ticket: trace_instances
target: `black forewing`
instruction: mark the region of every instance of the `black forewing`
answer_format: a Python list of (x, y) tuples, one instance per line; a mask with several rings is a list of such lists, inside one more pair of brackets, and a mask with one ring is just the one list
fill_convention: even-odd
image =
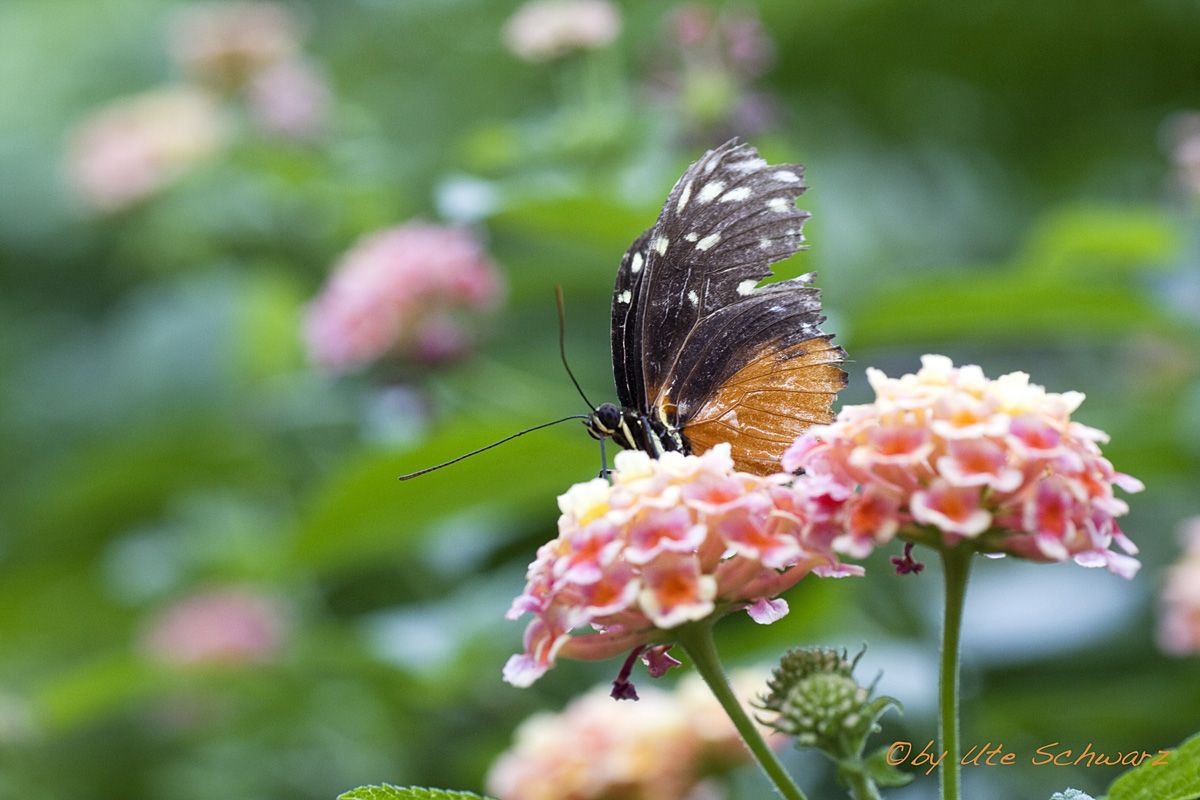
[[(704, 326), (715, 337), (743, 341), (742, 351), (727, 341), (727, 356), (750, 358), (742, 332), (724, 325), (736, 325), (740, 314), (753, 308), (768, 308), (756, 294), (756, 284), (771, 273), (770, 265), (795, 253), (803, 244), (802, 226), (809, 215), (795, 208), (795, 199), (804, 191), (803, 170), (799, 165), (768, 165), (754, 148), (732, 141), (706, 154), (687, 170), (672, 190), (654, 227), (638, 240), (646, 262), (636, 278), (632, 312), (624, 326), (636, 325), (636, 333), (624, 333), (621, 368), (630, 375), (632, 358), (640, 352), (641, 386), (629, 385), (638, 410), (648, 414), (682, 371), (681, 359), (696, 365), (695, 348), (708, 344), (693, 333), (697, 325), (720, 310), (723, 328)], [(768, 293), (776, 301), (796, 285), (782, 285)], [(796, 314), (771, 314), (767, 316), (780, 326)]]
[(639, 236), (625, 253), (618, 270), (614, 288), (612, 304), (611, 343), (614, 375), (619, 403), (626, 408), (642, 408), (646, 396), (641, 365), (641, 331), (637, 310), (640, 305), (640, 286), (646, 263), (646, 243), (653, 231), (652, 227)]

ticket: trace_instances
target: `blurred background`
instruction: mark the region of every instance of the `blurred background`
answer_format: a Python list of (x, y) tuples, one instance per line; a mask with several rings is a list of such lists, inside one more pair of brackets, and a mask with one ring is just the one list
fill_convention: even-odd
[[(620, 254), (653, 219), (675, 178), (707, 148), (740, 134), (771, 159), (807, 165), (810, 250), (779, 266), (785, 277), (815, 269), (836, 338), (851, 355), (846, 403), (866, 400), (865, 367), (914, 372), (922, 352), (942, 352), (994, 375), (1020, 368), (1051, 390), (1088, 393), (1077, 418), (1112, 434), (1111, 461), (1147, 483), (1124, 527), (1143, 550), (1144, 569), (1131, 583), (1099, 571), (1001, 561), (983, 563), (971, 588), (964, 658), (964, 739), (1026, 754), (1053, 742), (1105, 751), (1169, 748), (1200, 727), (1200, 555), (1175, 568), (1200, 508), (1200, 6), (1184, 0), (917, 4), (897, 0), (646, 3), (407, 0), (204, 5), (147, 0), (3, 0), (0, 16), (0, 797), (96, 799), (327, 798), (364, 782), (437, 785), (476, 790), (525, 717), (554, 710), (614, 674), (618, 665), (563, 662), (531, 690), (502, 684), (500, 666), (520, 645), (522, 625), (502, 619), (537, 545), (555, 535), (555, 495), (596, 473), (597, 447), (575, 424), (544, 430), (411, 484), (395, 477), (542, 421), (585, 411), (558, 363), (553, 285), (566, 290), (568, 351), (585, 390), (598, 402), (614, 398), (608, 351), (608, 299)], [(863, 580), (805, 581), (789, 595), (793, 613), (767, 629), (733, 618), (719, 626), (720, 647), (734, 666), (767, 665), (793, 644), (871, 645), (859, 674), (905, 702), (878, 741), (933, 739), (940, 587), (938, 570), (897, 578), (880, 552)], [(1015, 767), (967, 770), (967, 797), (1044, 797), (1069, 785), (1101, 793), (1112, 769)], [(697, 798), (761, 798), (766, 791), (753, 769), (722, 766), (722, 774), (681, 790)], [(812, 756), (787, 755), (815, 797), (836, 797), (830, 768)], [(629, 786), (603, 794), (514, 794), (503, 797), (667, 797)], [(889, 797), (933, 798), (936, 778), (922, 776)]]

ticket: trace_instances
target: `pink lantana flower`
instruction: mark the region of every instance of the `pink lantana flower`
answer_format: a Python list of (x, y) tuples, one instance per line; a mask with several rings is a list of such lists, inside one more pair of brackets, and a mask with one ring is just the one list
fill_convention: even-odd
[[(486, 780), (488, 793), (502, 800), (583, 800), (587, 798), (650, 798), (699, 800), (724, 796), (708, 779), (747, 762), (749, 754), (727, 714), (698, 675), (688, 675), (671, 690), (648, 688), (636, 706), (613, 704), (604, 687), (597, 687), (575, 698), (562, 711), (537, 713), (518, 726), (513, 745), (493, 763)], [(751, 707), (752, 700), (765, 689), (768, 672), (746, 668), (731, 674), (732, 688), (747, 710), (761, 716), (764, 712)], [(776, 750), (786, 744), (788, 739), (763, 725), (759, 728)]]
[(1182, 558), (1168, 570), (1162, 594), (1162, 613), (1159, 626), (1158, 637), (1160, 645), (1165, 651), (1177, 655), (1188, 655), (1200, 653), (1200, 516), (1185, 522), (1181, 536), (1185, 550)]
[(1171, 157), (1176, 169), (1177, 184), (1193, 198), (1200, 201), (1200, 110), (1177, 113), (1172, 120), (1168, 121), (1167, 134)]
[(575, 485), (560, 497), (559, 537), (540, 548), (529, 570), (526, 591), (514, 601), (509, 618), (534, 614), (526, 630), (524, 652), (511, 658), (504, 670), (505, 681), (526, 687), (546, 672), (558, 656), (582, 659), (605, 659), (633, 649), (655, 671), (662, 671), (673, 628), (741, 608), (765, 625), (787, 613), (787, 604), (777, 597), (811, 571), (828, 577), (862, 573), (860, 568), (840, 564), (823, 529), (809, 525), (795, 505), (789, 474), (764, 477), (734, 471), (729, 445), (722, 444), (699, 456), (665, 453), (658, 461), (637, 450), (617, 454), (611, 484), (602, 478)]
[(264, 662), (274, 658), (285, 643), (288, 625), (282, 609), (274, 598), (250, 588), (224, 587), (204, 591), (184, 598), (162, 610), (151, 622), (142, 639), (143, 650), (155, 661), (172, 666), (225, 665)]
[(783, 456), (784, 469), (804, 471), (793, 487), (801, 514), (837, 533), (831, 544), (836, 551), (861, 557), (898, 534), (912, 541), (975, 541), (984, 552), (1007, 553), (1038, 561), (1074, 561), (1085, 566), (1101, 566), (1129, 578), (1139, 569), (1135, 545), (1124, 535), (1115, 519), (1129, 511), (1125, 502), (1115, 496), (1114, 486), (1131, 493), (1143, 489), (1140, 481), (1116, 471), (1099, 449), (1108, 436), (1070, 418), (1084, 398), (1079, 392), (1049, 393), (1018, 372), (991, 381), (977, 366), (955, 367), (947, 357), (926, 355), (918, 372), (895, 380), (872, 368), (866, 372), (877, 397), (873, 404), (844, 407), (835, 422), (810, 428)]
[(240, 88), (260, 72), (296, 56), (303, 37), (302, 25), (286, 4), (275, 2), (207, 2), (182, 6), (173, 20), (170, 39), (170, 55), (189, 79), (220, 88)]
[(308, 309), (304, 331), (311, 360), (336, 371), (347, 371), (389, 356), (432, 365), (461, 355), (469, 348), (471, 339), (467, 324), (460, 318), (493, 307), (502, 293), (499, 272), (478, 241), (468, 230), (421, 223), (411, 223), (367, 235), (338, 262), (331, 278)]
[(621, 18), (619, 9), (609, 0), (530, 0), (517, 9), (505, 25), (503, 33), (504, 41), (510, 51), (523, 60), (531, 62), (544, 62), (559, 58), (575, 51), (601, 49), (611, 44), (620, 32)]
[(299, 59), (293, 59), (266, 68), (257, 73), (247, 86), (246, 95), (248, 109), (257, 127), (267, 134), (287, 139), (306, 140), (316, 138), (325, 127), (332, 102), (332, 92), (322, 73), (314, 65)]
[(132, 206), (168, 186), (198, 165), (216, 154), (224, 147), (228, 137), (227, 121), (217, 100), (205, 91), (193, 88), (173, 87), (138, 94), (114, 102), (94, 112), (72, 132), (65, 165), (66, 177), (77, 196), (93, 211), (100, 213), (118, 212)]

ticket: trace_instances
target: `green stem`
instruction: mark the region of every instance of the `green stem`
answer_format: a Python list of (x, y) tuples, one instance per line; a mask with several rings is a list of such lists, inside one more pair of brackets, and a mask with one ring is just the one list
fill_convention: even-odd
[(943, 547), (941, 551), (945, 590), (943, 631), (940, 674), (940, 713), (939, 732), (941, 748), (945, 755), (940, 774), (942, 800), (960, 800), (959, 683), (959, 660), (962, 617), (973, 552), (967, 545), (961, 543), (956, 547)]
[(845, 779), (853, 800), (881, 800), (881, 796), (872, 780), (862, 771), (855, 771), (846, 773)]
[(678, 640), (691, 659), (697, 670), (729, 717), (748, 748), (781, 796), (787, 800), (807, 800), (804, 794), (788, 774), (734, 694), (720, 662), (713, 638), (711, 621), (703, 621), (684, 626), (679, 631)]

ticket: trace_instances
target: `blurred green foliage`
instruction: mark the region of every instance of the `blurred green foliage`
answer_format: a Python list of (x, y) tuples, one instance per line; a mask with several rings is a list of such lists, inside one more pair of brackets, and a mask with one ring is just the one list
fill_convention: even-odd
[[(308, 53), (328, 75), (335, 99), (327, 132), (313, 143), (279, 143), (251, 133), (156, 196), (117, 215), (90, 216), (67, 190), (61, 169), (70, 129), (97, 105), (174, 80), (163, 34), (178, 4), (153, 0), (6, 0), (0, 7), (0, 615), (0, 798), (329, 798), (351, 786), (387, 782), (481, 790), (484, 772), (521, 719), (609, 676), (612, 665), (563, 663), (530, 691), (502, 685), (499, 667), (520, 645), (520, 627), (501, 618), (537, 545), (554, 533), (555, 495), (598, 469), (594, 443), (572, 425), (537, 433), (411, 484), (394, 477), (581, 407), (558, 362), (552, 285), (565, 286), (571, 361), (591, 397), (611, 400), (607, 322), (612, 273), (625, 246), (648, 225), (681, 168), (732, 129), (691, 125), (685, 98), (662, 92), (655, 75), (673, 69), (663, 3), (621, 3), (625, 28), (613, 49), (534, 66), (505, 51), (498, 31), (516, 4), (465, 0), (318, 0), (294, 6), (309, 22)], [(1011, 563), (985, 564), (978, 580), (1001, 586), (1012, 614), (1073, 632), (1067, 642), (1020, 637), (1001, 649), (966, 626), (964, 737), (1024, 752), (1055, 740), (1114, 750), (1166, 748), (1200, 727), (1200, 662), (1162, 657), (1153, 642), (1156, 586), (1176, 552), (1175, 525), (1200, 511), (1200, 215), (1173, 187), (1161, 126), (1170, 114), (1198, 104), (1200, 8), (1189, 2), (820, 3), (767, 0), (757, 5), (778, 57), (756, 88), (773, 98), (776, 118), (753, 139), (767, 157), (808, 165), (811, 248), (780, 272), (817, 271), (833, 329), (852, 357), (846, 403), (865, 399), (864, 367), (911, 372), (921, 352), (942, 352), (996, 374), (1021, 368), (1052, 390), (1085, 390), (1081, 419), (1112, 434), (1111, 460), (1147, 483), (1125, 527), (1143, 549), (1145, 569), (1132, 586), (1072, 567), (1038, 567), (1059, 580), (1029, 582)], [(463, 177), (484, 182), (496, 201), (478, 224), (508, 281), (508, 301), (473, 360), (406, 380), (413, 412), (378, 416), (386, 377), (376, 372), (336, 379), (306, 365), (298, 331), (303, 311), (339, 254), (373, 228), (446, 214), (445, 190)], [(721, 625), (719, 645), (734, 663), (768, 662), (792, 644), (872, 645), (909, 712), (883, 734), (918, 741), (934, 737), (932, 708), (911, 696), (934, 684), (936, 577), (893, 578), (883, 554), (868, 565), (869, 579), (801, 585), (790, 597), (793, 614), (766, 630), (736, 619)], [(225, 585), (255, 587), (284, 608), (288, 633), (279, 654), (268, 662), (178, 669), (154, 662), (140, 643), (153, 617), (177, 598)], [(967, 770), (967, 796), (1046, 796), (1069, 783), (1099, 794), (1113, 770), (1023, 766), (997, 774)], [(804, 785), (833, 792), (829, 771), (804, 761)], [(895, 798), (931, 797), (935, 779), (920, 776)], [(735, 780), (736, 797), (762, 796), (754, 775)]]

